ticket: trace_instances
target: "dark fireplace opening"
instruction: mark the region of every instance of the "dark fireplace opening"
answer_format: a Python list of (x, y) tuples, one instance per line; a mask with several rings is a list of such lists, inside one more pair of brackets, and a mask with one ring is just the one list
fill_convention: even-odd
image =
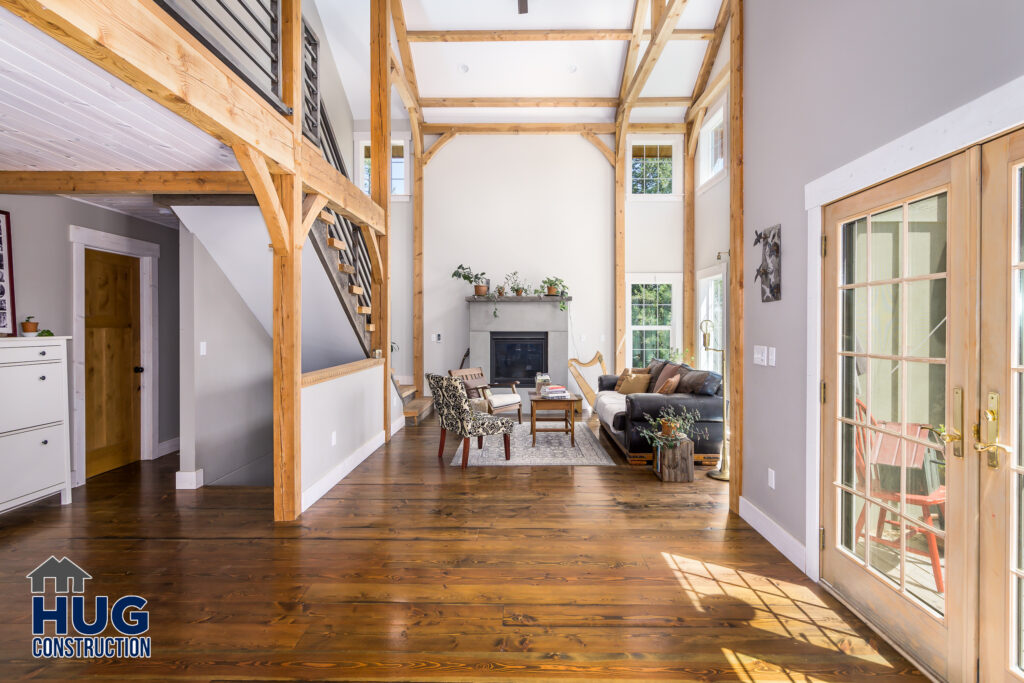
[(534, 387), (536, 372), (546, 373), (548, 369), (548, 332), (491, 332), (491, 363), (490, 382), (495, 383), (505, 383), (518, 380), (521, 386)]

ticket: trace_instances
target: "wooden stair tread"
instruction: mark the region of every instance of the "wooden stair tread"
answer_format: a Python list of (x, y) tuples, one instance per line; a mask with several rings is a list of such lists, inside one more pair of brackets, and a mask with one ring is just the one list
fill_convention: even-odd
[(331, 225), (335, 225), (336, 221), (333, 212), (325, 209), (320, 212), (319, 219), (320, 220)]
[(354, 274), (356, 271), (355, 267), (351, 265), (343, 263), (339, 263), (338, 266), (339, 271), (348, 274)]
[(336, 249), (340, 251), (347, 250), (348, 246), (346, 242), (337, 238), (329, 237), (327, 241), (329, 247)]
[(432, 407), (432, 399), (428, 397), (419, 397), (413, 399), (406, 404), (404, 410), (404, 417), (420, 417), (426, 414)]
[(371, 332), (375, 331), (377, 326), (373, 323), (366, 323), (364, 327), (366, 331)]
[(356, 285), (350, 285), (348, 289), (349, 293), (355, 295), (360, 295), (364, 294), (365, 289), (364, 291), (363, 287)]
[(357, 314), (361, 314), (368, 315), (372, 313), (371, 307), (367, 306), (357, 306), (356, 309)]
[(415, 385), (404, 385), (400, 384), (398, 388), (399, 394), (402, 399), (404, 399), (415, 394), (417, 390)]

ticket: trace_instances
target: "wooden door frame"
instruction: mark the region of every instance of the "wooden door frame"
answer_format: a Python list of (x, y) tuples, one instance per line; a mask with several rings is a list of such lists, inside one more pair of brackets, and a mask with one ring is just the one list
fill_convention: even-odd
[(820, 516), (821, 437), (822, 317), (822, 250), (823, 206), (963, 151), (970, 147), (1020, 127), (1024, 120), (1024, 76), (991, 91), (806, 184), (805, 195), (807, 255), (807, 362), (805, 388), (805, 499), (804, 572), (816, 582), (820, 575), (819, 538)]
[(158, 387), (159, 383), (158, 328), (158, 287), (157, 268), (160, 251), (158, 244), (73, 225), (69, 229), (69, 240), (72, 244), (72, 301), (73, 317), (72, 350), (72, 486), (76, 487), (85, 484), (85, 362), (84, 353), (85, 331), (85, 250), (89, 249), (131, 256), (140, 259), (140, 363), (145, 369), (141, 384), (140, 456), (143, 461), (163, 456), (158, 441), (159, 414)]

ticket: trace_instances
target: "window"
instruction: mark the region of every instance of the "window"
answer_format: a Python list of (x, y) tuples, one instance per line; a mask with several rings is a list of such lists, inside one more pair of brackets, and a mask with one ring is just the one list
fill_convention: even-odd
[[(405, 153), (406, 143), (400, 140), (392, 141), (391, 154), (391, 189), (392, 195), (409, 195), (406, 182), (406, 164)], [(362, 189), (369, 195), (371, 183), (371, 146), (369, 141), (362, 141), (359, 146), (359, 158), (360, 184)]]
[(645, 367), (652, 358), (667, 358), (678, 348), (681, 316), (680, 300), (681, 292), (681, 275), (654, 275), (646, 274), (634, 276), (630, 283), (630, 327), (627, 337), (629, 359), (632, 367)]
[[(725, 266), (717, 266), (698, 273), (698, 299), (699, 313), (697, 323), (698, 369), (711, 371), (723, 374), (723, 352), (709, 349), (725, 349), (726, 318), (725, 311)], [(701, 326), (706, 319), (710, 324), (705, 326), (709, 332), (709, 348), (704, 346)]]
[(632, 188), (632, 195), (673, 195), (673, 177), (674, 167), (673, 144), (633, 144), (631, 148)]
[(725, 173), (726, 144), (725, 140), (726, 132), (724, 114), (724, 106), (719, 106), (716, 111), (706, 119), (699, 133), (699, 158), (698, 185), (701, 186)]

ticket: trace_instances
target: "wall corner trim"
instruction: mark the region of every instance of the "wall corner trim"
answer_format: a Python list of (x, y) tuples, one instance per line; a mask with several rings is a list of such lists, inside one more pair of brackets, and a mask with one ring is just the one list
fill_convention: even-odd
[(301, 512), (305, 512), (308, 508), (321, 498), (334, 486), (350, 473), (379, 447), (385, 444), (385, 434), (382, 430), (336, 465), (318, 480), (303, 488), (301, 496)]
[(175, 481), (175, 489), (195, 490), (202, 487), (204, 483), (204, 473), (202, 468), (192, 471), (180, 471), (176, 472)]
[(777, 549), (792, 563), (802, 571), (806, 571), (806, 550), (804, 544), (787, 531), (755, 505), (746, 498), (741, 496), (739, 504), (740, 517)]

